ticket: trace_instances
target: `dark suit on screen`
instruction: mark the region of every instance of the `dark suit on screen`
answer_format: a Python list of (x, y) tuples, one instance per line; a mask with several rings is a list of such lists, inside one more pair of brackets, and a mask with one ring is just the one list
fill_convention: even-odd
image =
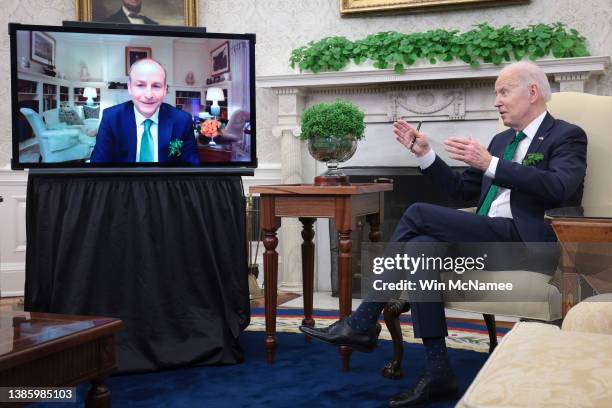
[[(484, 172), (472, 167), (462, 173), (455, 172), (439, 157), (422, 172), (456, 199), (469, 200), (479, 197), (479, 207), (482, 203), (492, 183), (511, 190), (510, 205), (513, 218), (487, 217), (429, 204), (417, 203), (407, 209), (395, 230), (391, 242), (527, 242), (555, 242), (556, 237), (550, 225), (545, 224), (543, 217), (546, 210), (558, 207), (577, 206), (581, 203), (586, 166), (587, 140), (585, 132), (579, 127), (554, 118), (547, 113), (530, 144), (527, 153), (542, 153), (543, 159), (534, 165), (528, 166), (502, 159), (504, 151), (516, 134), (515, 130), (509, 129), (496, 135), (487, 149), (492, 155), (500, 158), (493, 179), (484, 176)], [(441, 337), (447, 335), (443, 303), (413, 302), (411, 306), (415, 337)]]
[[(105, 108), (98, 132), (94, 149), (91, 156), (91, 163), (131, 163), (136, 162), (137, 143), (137, 129), (133, 101), (129, 101), (106, 109)], [(163, 102), (159, 107), (158, 142), (158, 162), (163, 163), (172, 162), (196, 165), (200, 163), (195, 140), (191, 115)], [(170, 154), (170, 141), (181, 140), (182, 145), (180, 156)]]
[[(131, 24), (131, 22), (123, 11), (123, 7), (115, 13), (105, 19), (104, 22), (120, 23), (125, 24)], [(157, 22), (143, 15), (139, 14), (139, 17), (142, 18), (145, 24), (160, 25)]]

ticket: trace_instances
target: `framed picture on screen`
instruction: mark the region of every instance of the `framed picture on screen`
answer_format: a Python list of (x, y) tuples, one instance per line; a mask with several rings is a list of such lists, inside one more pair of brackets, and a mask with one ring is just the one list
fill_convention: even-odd
[(148, 47), (133, 47), (129, 46), (125, 48), (125, 74), (128, 75), (131, 66), (138, 60), (148, 58), (152, 58), (152, 49)]
[(45, 32), (39, 31), (33, 31), (31, 34), (31, 60), (44, 64), (54, 66), (55, 64), (55, 39)]
[(228, 42), (225, 42), (219, 46), (211, 51), (211, 76), (219, 75), (230, 71), (229, 52), (229, 46)]

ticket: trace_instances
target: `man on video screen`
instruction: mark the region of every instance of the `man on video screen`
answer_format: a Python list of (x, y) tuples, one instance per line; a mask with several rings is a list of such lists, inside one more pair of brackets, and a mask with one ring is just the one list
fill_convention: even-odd
[(156, 61), (151, 59), (142, 59), (131, 65), (128, 81), (128, 91), (132, 100), (104, 110), (97, 137), (96, 144), (91, 156), (91, 163), (158, 163), (174, 162), (198, 165), (200, 161), (198, 156), (191, 115), (163, 102), (163, 99), (167, 93), (165, 69)]

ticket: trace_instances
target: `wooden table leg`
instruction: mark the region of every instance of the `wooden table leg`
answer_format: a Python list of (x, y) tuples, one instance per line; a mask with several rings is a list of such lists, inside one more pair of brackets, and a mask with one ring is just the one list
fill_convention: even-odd
[(565, 317), (566, 315), (573, 306), (580, 301), (579, 286), (579, 276), (577, 273), (562, 271), (562, 316)]
[[(339, 265), (339, 299), (340, 313), (341, 317), (347, 316), (351, 313), (352, 297), (352, 258), (351, 249), (352, 245), (351, 234), (351, 229), (338, 231), (339, 237), (338, 243), (339, 245), (339, 257), (338, 261)], [(352, 351), (351, 347), (343, 346), (339, 346), (339, 353), (341, 357), (343, 370), (348, 372), (350, 358)]]
[[(302, 321), (302, 325), (311, 327), (315, 327), (315, 322), (312, 318), (313, 304), (314, 274), (314, 249), (315, 249), (313, 241), (314, 234), (313, 225), (315, 218), (300, 217), (299, 219), (303, 225), (302, 235), (303, 241), (301, 246), (302, 262), (302, 277), (303, 285), (304, 307), (304, 318)], [(312, 338), (305, 336), (306, 341), (310, 342)]]
[(561, 282), (562, 304), (562, 318), (564, 318), (570, 309), (581, 300), (579, 291), (580, 279), (578, 272), (577, 274), (576, 262), (577, 244), (571, 243), (562, 246), (561, 261), (560, 259), (559, 267), (561, 270)]
[(369, 238), (370, 242), (380, 242), (382, 239), (382, 233), (380, 229), (380, 213), (370, 214), (365, 217), (370, 226)]
[(91, 383), (91, 387), (88, 392), (86, 399), (86, 404), (85, 404), (87, 408), (109, 408), (112, 406), (111, 401), (111, 393), (107, 386), (103, 383), (105, 378), (100, 377), (92, 380)]
[(266, 335), (264, 341), (264, 346), (266, 353), (267, 363), (274, 364), (274, 356), (277, 343), (276, 334), (277, 296), (278, 264), (278, 254), (275, 250), (278, 244), (278, 239), (276, 235), (276, 230), (264, 230), (264, 237), (263, 242), (266, 250), (264, 253), (264, 281), (265, 325)]
[(260, 202), (260, 222), (264, 235), (263, 242), (265, 249), (263, 256), (264, 260), (264, 289), (265, 311), (265, 326), (266, 334), (264, 340), (264, 347), (266, 354), (266, 359), (269, 364), (274, 364), (275, 349), (277, 345), (276, 332), (277, 298), (278, 264), (278, 255), (276, 248), (278, 244), (278, 240), (276, 232), (280, 226), (281, 222), (279, 217), (275, 217), (274, 198), (269, 196), (262, 195)]

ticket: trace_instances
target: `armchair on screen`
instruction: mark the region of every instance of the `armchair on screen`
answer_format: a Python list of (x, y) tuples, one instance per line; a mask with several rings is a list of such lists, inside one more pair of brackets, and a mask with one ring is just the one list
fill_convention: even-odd
[[(582, 206), (593, 206), (612, 205), (612, 184), (609, 180), (609, 175), (612, 171), (612, 135), (612, 97), (570, 92), (553, 93), (547, 109), (556, 118), (578, 125), (586, 132), (588, 140), (587, 163), (587, 171), (582, 202)], [(562, 299), (560, 287), (565, 269), (558, 269), (554, 276), (526, 270), (498, 271), (471, 271), (464, 274), (462, 279), (478, 280), (482, 282), (512, 282), (514, 287), (528, 287), (531, 294), (530, 298), (538, 301), (524, 302), (486, 301), (486, 295), (476, 295), (472, 292), (466, 292), (460, 301), (445, 301), (446, 308), (482, 314), (486, 323), (490, 340), (490, 352), (497, 346), (495, 315), (502, 315), (548, 322), (554, 322), (562, 318)], [(403, 351), (403, 343), (399, 317), (406, 309), (406, 303), (401, 300), (387, 304), (384, 313), (384, 318), (393, 339), (394, 349), (393, 359), (383, 369), (383, 375), (388, 378), (397, 378), (401, 376), (401, 363)], [(500, 119), (497, 131), (505, 130)]]
[(89, 158), (95, 141), (92, 137), (94, 143), (83, 143), (81, 139), (88, 138), (79, 128), (48, 129), (38, 113), (28, 108), (21, 108), (20, 111), (26, 118), (33, 130), (39, 147), (43, 163), (48, 163), (69, 161), (76, 160), (85, 160)]
[(250, 117), (250, 112), (240, 109), (233, 112), (226, 127), (222, 131), (222, 136), (216, 140), (221, 143), (231, 143), (232, 147), (232, 160), (239, 161), (244, 157), (249, 158), (249, 140), (250, 136), (245, 131), (245, 129), (249, 123)]

